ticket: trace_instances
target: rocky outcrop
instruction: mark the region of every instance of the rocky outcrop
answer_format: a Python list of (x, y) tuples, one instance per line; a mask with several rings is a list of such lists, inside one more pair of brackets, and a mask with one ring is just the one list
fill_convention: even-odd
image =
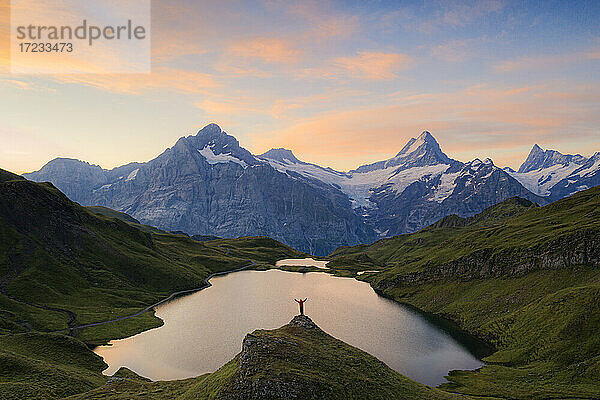
[[(305, 380), (291, 374), (287, 376), (281, 376), (261, 374), (265, 367), (274, 357), (283, 362), (304, 364), (308, 368), (312, 360), (303, 360), (298, 355), (298, 344), (292, 339), (281, 337), (256, 334), (246, 334), (242, 346), (242, 350), (238, 357), (237, 370), (228, 395), (223, 399), (263, 399), (267, 398), (290, 399), (302, 399), (308, 393), (314, 394), (321, 393), (327, 388), (318, 382)], [(296, 316), (288, 325), (303, 329), (322, 332), (308, 316)]]
[[(412, 381), (396, 372), (374, 357), (335, 338), (322, 331), (308, 316), (298, 315), (288, 324), (276, 330), (259, 330), (247, 335), (243, 342), (242, 350), (233, 362), (234, 373), (227, 377), (227, 383), (216, 397), (221, 400), (262, 400), (321, 399), (325, 400), (366, 399), (429, 399), (454, 398), (454, 396)], [(214, 378), (222, 377), (227, 369), (216, 371)]]

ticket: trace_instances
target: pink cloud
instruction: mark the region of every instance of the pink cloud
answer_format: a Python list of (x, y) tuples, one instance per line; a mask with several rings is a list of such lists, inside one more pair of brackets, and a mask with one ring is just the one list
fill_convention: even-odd
[(63, 83), (78, 84), (95, 88), (111, 92), (131, 94), (141, 94), (148, 91), (157, 89), (181, 93), (193, 94), (204, 93), (209, 89), (213, 89), (219, 86), (212, 75), (195, 71), (178, 69), (163, 67), (154, 68), (152, 72), (148, 74), (77, 74), (53, 75), (50, 79)]
[(298, 61), (302, 53), (301, 51), (297, 49), (289, 42), (279, 38), (263, 37), (259, 37), (247, 40), (241, 40), (232, 44), (228, 48), (228, 52), (232, 55), (245, 58), (257, 58), (268, 63), (294, 63)]
[(344, 57), (340, 57), (333, 60), (333, 64), (346, 71), (350, 76), (373, 80), (388, 80), (396, 78), (399, 72), (406, 70), (412, 65), (412, 58), (408, 55), (397, 53), (389, 53), (369, 51), (361, 51), (354, 56)]
[[(423, 94), (397, 93), (390, 97), (394, 104), (383, 104), (340, 111), (333, 111), (297, 121), (287, 126), (256, 139), (254, 145), (257, 151), (279, 146), (291, 148), (307, 160), (346, 169), (352, 168), (359, 164), (386, 158), (395, 155), (409, 138), (424, 130), (432, 131), (446, 152), (464, 160), (490, 155), (498, 163), (513, 163), (517, 160), (523, 160), (530, 146), (536, 142), (549, 144), (562, 142), (573, 129), (577, 129), (579, 141), (590, 141), (598, 135), (596, 130), (589, 128), (590, 124), (600, 124), (600, 116), (596, 111), (599, 99), (590, 98), (598, 87), (572, 87), (568, 97), (544, 96), (556, 92), (567, 93), (546, 85), (517, 87), (492, 87), (480, 84), (453, 92)], [(580, 121), (586, 121), (587, 128), (580, 127)]]

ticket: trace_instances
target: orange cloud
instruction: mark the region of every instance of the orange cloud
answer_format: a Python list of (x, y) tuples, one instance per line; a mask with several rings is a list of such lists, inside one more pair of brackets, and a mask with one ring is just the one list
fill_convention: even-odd
[(587, 57), (592, 60), (596, 60), (600, 59), (600, 50), (594, 50), (596, 51), (591, 51), (587, 53)]
[(209, 89), (215, 88), (219, 86), (212, 75), (190, 70), (175, 69), (164, 67), (154, 68), (151, 73), (145, 74), (76, 74), (54, 75), (50, 79), (63, 83), (68, 83), (84, 85), (112, 92), (131, 94), (139, 94), (147, 91), (159, 89), (181, 93), (193, 94), (204, 93)]
[(228, 52), (232, 55), (245, 58), (257, 58), (268, 63), (294, 63), (298, 61), (301, 55), (301, 51), (295, 48), (288, 42), (282, 39), (265, 37), (260, 37), (248, 40), (244, 40), (231, 44), (228, 48)]
[(260, 78), (264, 78), (272, 76), (271, 72), (248, 66), (242, 66), (233, 65), (228, 62), (221, 62), (215, 65), (215, 69), (220, 72), (228, 76), (237, 77), (247, 76)]
[(373, 80), (387, 80), (396, 78), (398, 73), (409, 68), (412, 63), (412, 58), (404, 54), (396, 53), (386, 53), (380, 52), (360, 51), (356, 56), (336, 58), (333, 63), (347, 72), (351, 76)]
[[(432, 131), (444, 149), (452, 156), (467, 160), (475, 157), (490, 156), (497, 162), (513, 162), (523, 160), (531, 145), (536, 142), (556, 147), (565, 140), (574, 140), (567, 135), (574, 129), (578, 129), (577, 140), (585, 142), (597, 137), (597, 132), (591, 128), (582, 129), (579, 122), (583, 120), (600, 125), (600, 117), (597, 113), (598, 95), (593, 99), (599, 87), (572, 87), (569, 97), (544, 96), (546, 93), (565, 92), (545, 86), (509, 87), (492, 87), (480, 85), (453, 92), (422, 94), (417, 95), (397, 93), (390, 97), (395, 104), (358, 108), (342, 111), (334, 111), (295, 122), (287, 127), (256, 138), (252, 148), (257, 152), (280, 146), (292, 148), (300, 158), (326, 165), (334, 164), (338, 168), (350, 169), (359, 164), (375, 161), (393, 156), (409, 139), (425, 129)], [(486, 149), (484, 154), (480, 154), (482, 148)]]
[(308, 43), (336, 38), (346, 38), (359, 29), (359, 18), (355, 15), (346, 14), (341, 9), (333, 9), (332, 4), (326, 1), (320, 0), (304, 0), (299, 2), (281, 1), (269, 1), (265, 2), (266, 6), (272, 9), (282, 9), (296, 19), (302, 19), (305, 23), (306, 31), (300, 35), (300, 39), (304, 44)]

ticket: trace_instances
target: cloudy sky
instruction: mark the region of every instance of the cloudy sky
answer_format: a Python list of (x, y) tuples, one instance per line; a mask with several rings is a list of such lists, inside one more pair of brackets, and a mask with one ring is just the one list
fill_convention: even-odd
[(253, 153), (261, 153), (272, 147), (289, 147), (300, 159), (343, 170), (396, 155), (409, 138), (429, 129), (449, 156), (463, 161), (490, 156), (497, 165), (518, 167), (534, 143), (566, 153), (589, 155), (600, 150), (600, 1), (528, 1), (494, 0), (470, 1), (347, 1), (307, 0), (205, 1), (152, 1), (152, 72), (148, 74), (85, 74), (25, 75), (9, 73), (8, 0), (0, 0), (0, 167), (18, 172), (34, 171), (56, 156), (73, 157), (109, 168), (133, 161), (147, 161), (174, 144), (178, 137), (192, 134), (207, 123), (215, 122)]

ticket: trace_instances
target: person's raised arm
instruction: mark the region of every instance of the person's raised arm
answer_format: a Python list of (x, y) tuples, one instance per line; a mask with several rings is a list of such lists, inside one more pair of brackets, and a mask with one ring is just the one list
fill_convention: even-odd
[(305, 302), (307, 301), (307, 298), (306, 298), (302, 301)]
[(299, 303), (299, 300), (295, 299), (294, 300)]

